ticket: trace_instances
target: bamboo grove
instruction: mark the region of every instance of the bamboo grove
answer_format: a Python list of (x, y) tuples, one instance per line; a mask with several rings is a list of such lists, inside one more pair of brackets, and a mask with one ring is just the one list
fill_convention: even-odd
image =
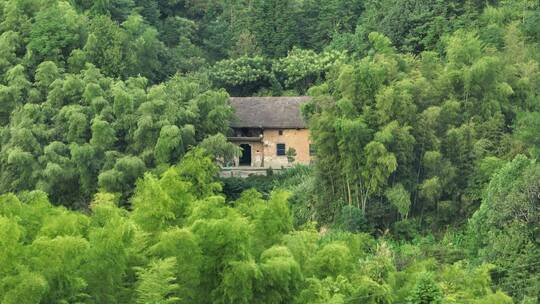
[[(533, 0), (196, 0), (0, 0), (0, 303), (240, 303), (507, 304), (538, 304), (540, 300), (540, 132), (540, 2)], [(230, 96), (301, 96), (313, 97), (301, 110), (310, 132), (315, 154), (313, 165), (293, 167), (264, 177), (219, 178), (219, 165), (239, 155), (242, 150), (227, 141), (234, 112), (228, 101)]]

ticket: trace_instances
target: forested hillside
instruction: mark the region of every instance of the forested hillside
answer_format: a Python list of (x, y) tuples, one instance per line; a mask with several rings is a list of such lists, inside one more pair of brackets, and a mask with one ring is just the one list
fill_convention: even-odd
[(493, 282), (489, 274), (493, 267), (489, 265), (473, 266), (466, 262), (447, 263), (456, 259), (448, 252), (442, 251), (439, 260), (425, 256), (423, 252), (435, 245), (426, 243), (419, 247), (378, 242), (369, 234), (334, 231), (321, 235), (312, 226), (295, 231), (285, 192), (275, 190), (266, 201), (254, 190), (245, 191), (238, 200), (228, 204), (220, 193), (221, 185), (211, 179), (218, 169), (201, 150), (191, 150), (178, 166), (169, 168), (159, 177), (147, 173), (138, 183), (132, 198), (132, 212), (119, 208), (115, 196), (107, 193), (98, 193), (90, 206), (90, 214), (85, 214), (53, 206), (42, 192), (27, 192), (20, 195), (5, 195), (0, 198), (0, 264), (2, 303), (322, 303), (458, 303), (512, 303), (511, 298), (493, 289)]
[[(535, 0), (166, 0), (0, 0), (0, 303), (376, 303), (381, 304), (468, 303), (540, 303), (540, 169), (536, 160), (540, 154), (540, 2)], [(226, 141), (233, 113), (228, 96), (262, 96), (309, 95), (314, 98), (302, 108), (316, 153), (313, 165), (296, 167), (268, 177), (218, 179), (219, 164), (239, 154), (239, 148)]]

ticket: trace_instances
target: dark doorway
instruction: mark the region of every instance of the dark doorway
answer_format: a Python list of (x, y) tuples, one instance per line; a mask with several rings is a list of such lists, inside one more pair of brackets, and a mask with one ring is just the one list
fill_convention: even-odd
[(239, 163), (240, 166), (251, 166), (251, 146), (248, 144), (241, 144), (240, 146), (242, 149), (242, 155), (240, 156)]

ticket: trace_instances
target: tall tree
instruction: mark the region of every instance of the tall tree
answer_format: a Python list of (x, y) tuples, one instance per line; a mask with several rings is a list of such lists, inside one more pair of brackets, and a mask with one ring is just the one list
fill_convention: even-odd
[(298, 2), (289, 0), (255, 0), (253, 4), (253, 12), (251, 24), (252, 31), (255, 35), (257, 41), (262, 49), (264, 54), (271, 57), (276, 57), (285, 56), (295, 43), (297, 35), (297, 20)]

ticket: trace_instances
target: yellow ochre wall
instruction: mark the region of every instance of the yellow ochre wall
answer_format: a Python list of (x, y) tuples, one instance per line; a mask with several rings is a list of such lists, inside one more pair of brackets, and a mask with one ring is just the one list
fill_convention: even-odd
[(272, 167), (274, 168), (285, 167), (289, 165), (287, 158), (287, 156), (277, 156), (277, 150), (276, 146), (279, 142), (285, 144), (286, 151), (290, 148), (294, 148), (296, 151), (295, 163), (309, 164), (311, 158), (309, 154), (309, 146), (310, 142), (309, 137), (309, 129), (281, 129), (283, 134), (279, 136), (279, 129), (263, 129), (264, 159), (264, 167)]

